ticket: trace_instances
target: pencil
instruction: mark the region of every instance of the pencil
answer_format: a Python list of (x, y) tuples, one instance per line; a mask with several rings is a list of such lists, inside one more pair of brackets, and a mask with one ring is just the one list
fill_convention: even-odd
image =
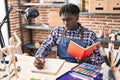
[(110, 65), (110, 63), (106, 55), (104, 57), (105, 62), (109, 67)]
[(120, 64), (120, 58), (116, 65), (115, 67), (118, 67)]
[(118, 51), (114, 61), (114, 63), (117, 59), (119, 53)]
[(8, 74), (4, 74), (1, 78), (0, 76), (0, 80), (8, 76)]
[(110, 63), (111, 67), (112, 67), (116, 66), (114, 64), (114, 58), (115, 60), (114, 55), (112, 50), (111, 53), (110, 57), (111, 61), (111, 65)]
[[(7, 72), (6, 74), (4, 74), (1, 78), (0, 76), (0, 80), (8, 76)], [(15, 70), (12, 69), (10, 73), (10, 74)]]

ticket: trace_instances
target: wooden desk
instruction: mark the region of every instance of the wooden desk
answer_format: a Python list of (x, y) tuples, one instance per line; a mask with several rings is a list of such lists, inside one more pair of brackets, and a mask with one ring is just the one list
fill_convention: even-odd
[[(52, 74), (48, 74), (38, 73), (34, 73), (30, 71), (33, 69), (34, 65), (33, 66), (34, 57), (27, 56), (23, 55), (16, 55), (18, 59), (17, 66), (20, 66), (21, 67), (21, 71), (18, 73), (19, 77), (19, 79), (17, 80), (30, 80), (31, 78), (35, 78), (43, 80), (56, 80), (56, 78), (68, 71), (72, 69), (70, 68), (72, 68), (78, 64), (66, 62), (64, 64), (58, 73), (54, 75)], [(109, 49), (106, 49), (106, 53), (107, 51)], [(120, 54), (118, 58), (119, 60), (120, 56)], [(14, 80), (16, 79), (11, 79)]]
[[(18, 73), (19, 77), (18, 80), (30, 80), (31, 78), (35, 78), (43, 80), (57, 80), (55, 79), (64, 73), (68, 71), (76, 65), (78, 64), (65, 62), (62, 67), (57, 74), (54, 75), (52, 74), (36, 73), (31, 72), (32, 68), (34, 67), (33, 63), (34, 59), (34, 57), (27, 56), (23, 55), (16, 55), (18, 59), (17, 66), (20, 66), (21, 67), (21, 71), (19, 72)], [(7, 79), (2, 79), (5, 80)], [(12, 80), (14, 80), (13, 78)]]

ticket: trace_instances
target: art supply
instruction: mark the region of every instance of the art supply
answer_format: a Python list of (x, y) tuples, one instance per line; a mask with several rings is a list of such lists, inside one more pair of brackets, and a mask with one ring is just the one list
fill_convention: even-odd
[[(0, 80), (8, 76), (8, 74), (7, 73), (3, 74), (1, 77), (0, 75)], [(10, 72), (10, 75), (13, 71), (13, 68)]]
[(108, 66), (110, 66), (110, 62), (105, 54), (104, 58), (105, 62)]
[(29, 79), (32, 80), (40, 80), (42, 79), (34, 78)]
[(114, 62), (116, 64), (115, 67), (118, 67), (120, 63), (120, 56), (119, 58), (120, 50), (120, 46), (119, 48), (116, 55)]
[(8, 74), (3, 74), (5, 75), (0, 76), (0, 80), (8, 76)]
[(118, 67), (120, 64), (120, 58), (119, 60), (115, 66), (116, 67)]
[(74, 71), (69, 71), (67, 72), (56, 79), (57, 80), (94, 80), (92, 77), (82, 74), (79, 73)]
[(119, 52), (117, 52), (117, 54), (115, 58), (114, 62), (116, 62)]
[[(104, 57), (105, 61), (106, 64), (102, 64), (102, 68), (104, 69), (102, 71), (103, 71), (103, 80), (119, 80), (120, 76), (119, 75), (120, 75), (119, 72), (120, 59), (118, 55), (119, 55), (119, 52), (120, 50), (118, 50), (117, 54), (114, 56), (115, 52), (114, 52), (114, 44), (113, 41), (111, 39), (108, 44), (110, 45), (108, 46), (109, 47), (108, 50), (109, 50), (109, 53), (108, 54), (109, 54), (108, 58), (107, 57)], [(106, 56), (107, 56), (107, 53)], [(120, 48), (119, 48), (120, 49)]]
[(101, 78), (102, 76), (101, 70), (102, 68), (98, 66), (92, 65), (87, 63), (84, 63), (80, 64), (74, 67), (72, 70), (80, 73), (85, 74), (89, 76), (91, 76), (95, 78)]
[(85, 76), (85, 75), (74, 72), (72, 72), (69, 74), (73, 77), (84, 80), (93, 80), (93, 78), (88, 76)]
[(102, 68), (98, 66), (93, 65), (86, 63), (81, 63), (83, 64), (78, 64), (78, 65), (74, 67), (69, 71), (57, 78), (56, 80), (68, 80), (66, 79), (71, 80), (102, 80), (102, 76), (103, 76), (101, 72), (101, 70)]

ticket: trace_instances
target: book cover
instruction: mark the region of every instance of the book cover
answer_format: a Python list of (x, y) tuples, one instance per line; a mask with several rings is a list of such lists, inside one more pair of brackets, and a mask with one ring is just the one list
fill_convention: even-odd
[(95, 49), (99, 42), (97, 42), (90, 46), (86, 48), (83, 47), (72, 41), (70, 41), (68, 47), (67, 52), (74, 57), (86, 58), (88, 56), (92, 54), (94, 49)]
[(40, 73), (51, 74), (55, 74), (60, 70), (62, 66), (65, 62), (65, 60), (52, 58), (46, 58), (45, 61), (45, 67), (42, 69), (37, 69), (35, 66), (32, 70), (32, 72)]

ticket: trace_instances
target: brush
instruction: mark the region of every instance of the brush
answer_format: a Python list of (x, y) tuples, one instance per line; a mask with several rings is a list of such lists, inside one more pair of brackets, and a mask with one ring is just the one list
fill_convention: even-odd
[(116, 67), (118, 67), (120, 64), (120, 58), (115, 66)]
[(110, 63), (108, 59), (107, 55), (104, 56), (105, 63), (109, 66), (110, 66)]

